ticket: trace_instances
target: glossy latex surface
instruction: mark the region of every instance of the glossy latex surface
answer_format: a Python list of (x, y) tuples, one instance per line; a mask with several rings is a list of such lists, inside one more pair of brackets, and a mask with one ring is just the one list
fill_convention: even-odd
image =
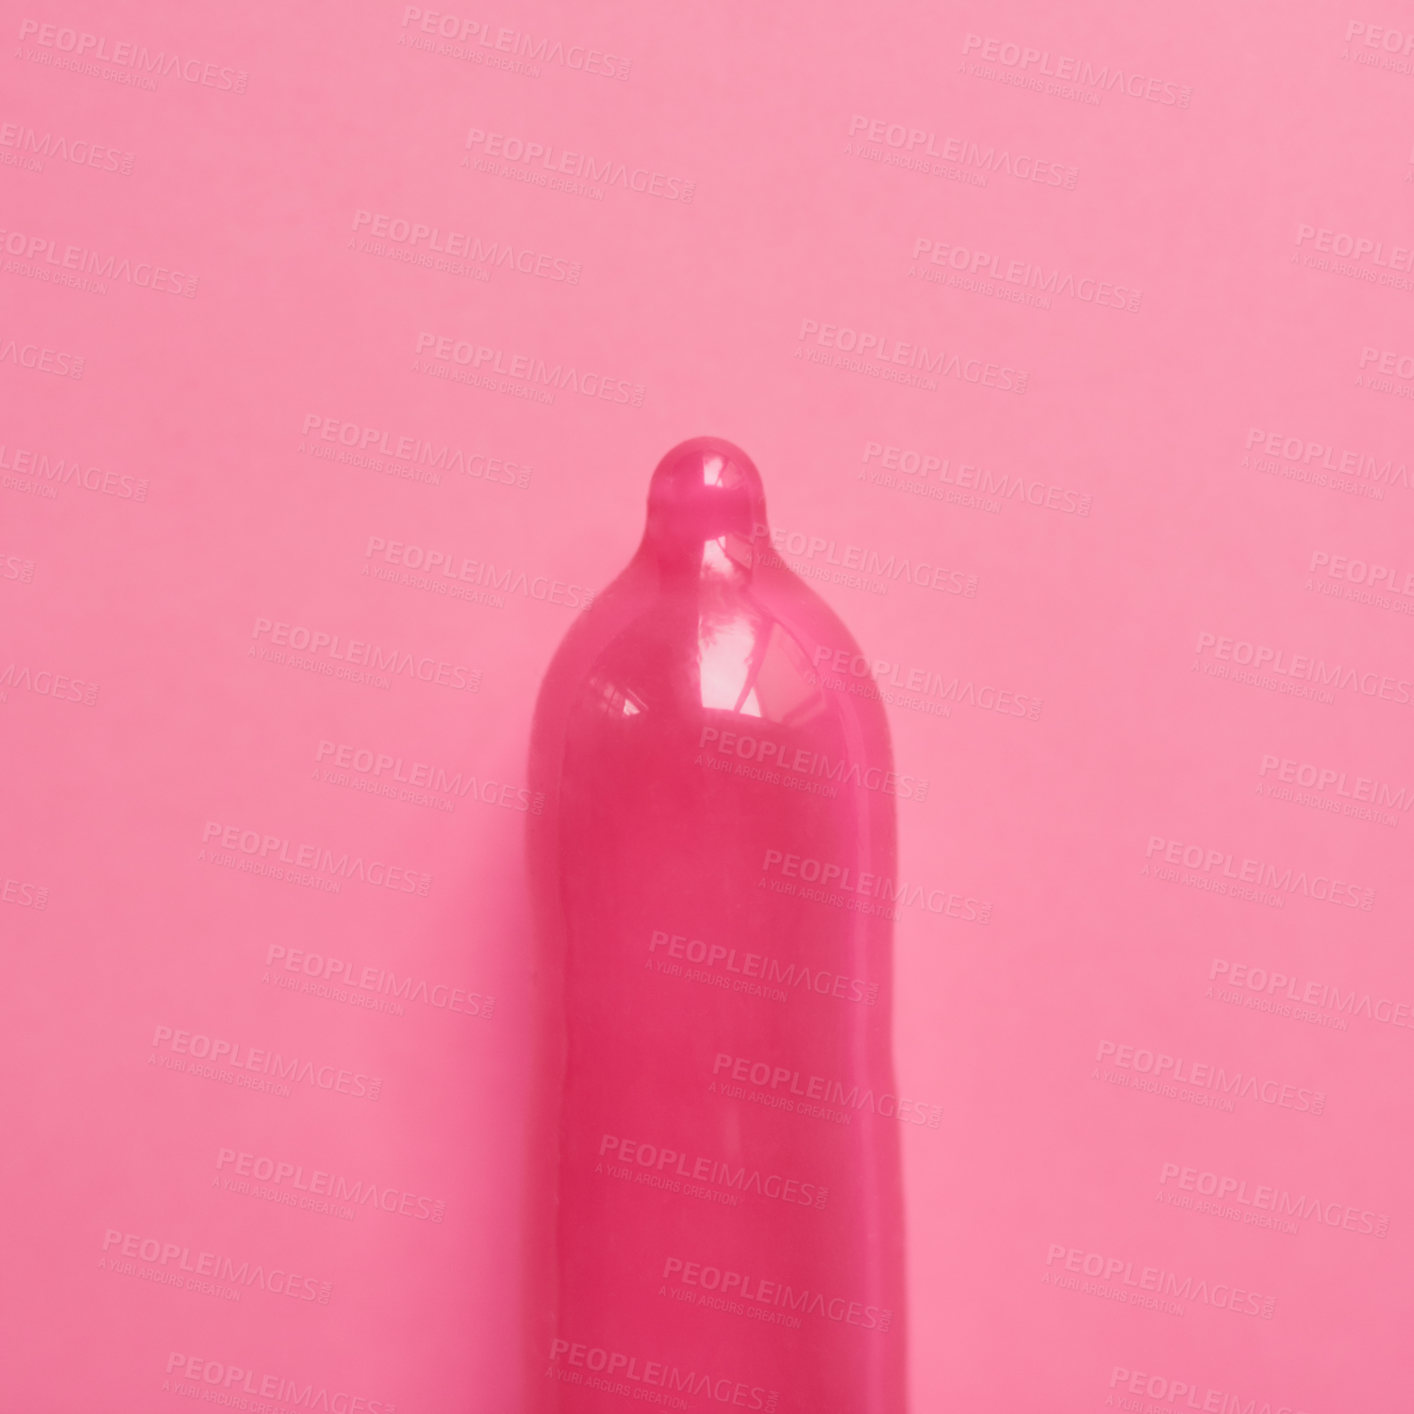
[(629, 566), (570, 630), (543, 683), (533, 731), (531, 777), (548, 804), (529, 829), (545, 1034), (544, 1277), (531, 1311), (548, 1409), (609, 1411), (644, 1401), (669, 1409), (726, 1407), (862, 1414), (903, 1409), (904, 1332), (899, 1120), (891, 1115), (890, 987), (895, 828), (887, 722), (869, 678), (851, 677), (849, 693), (821, 684), (818, 668), (857, 649), (841, 622), (770, 550), (761, 477), (739, 448), (705, 437), (673, 448), (653, 474), (644, 539)]

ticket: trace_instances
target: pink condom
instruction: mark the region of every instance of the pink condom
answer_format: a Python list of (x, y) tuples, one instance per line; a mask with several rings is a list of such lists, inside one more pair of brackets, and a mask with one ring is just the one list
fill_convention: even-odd
[(701, 437), (671, 449), (652, 476), (645, 534), (633, 561), (568, 632), (546, 675), (536, 708), (529, 770), (547, 808), (529, 824), (543, 1054), (538, 1162), (543, 1220), (532, 1314), (535, 1378), (548, 1410), (591, 1411), (646, 1407), (890, 1414), (905, 1408), (904, 1234), (890, 1029), (895, 817), (888, 722), (864, 660), (840, 619), (771, 551), (760, 475), (740, 448)]

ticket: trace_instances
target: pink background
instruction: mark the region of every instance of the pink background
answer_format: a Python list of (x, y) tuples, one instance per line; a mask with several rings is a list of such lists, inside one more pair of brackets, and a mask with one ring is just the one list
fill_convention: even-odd
[[(908, 909), (896, 933), (899, 1086), (944, 1113), (940, 1129), (904, 1129), (915, 1410), (1368, 1410), (1403, 1396), (1409, 1249), (1411, 654), (1410, 450), (1414, 22), (1386, 3), (1111, 12), (1096, 4), (727, 7), (325, 4), (212, 8), (75, 2), (6, 6), (0, 134), (0, 708), (5, 756), (0, 913), (6, 971), (6, 1408), (172, 1411), (235, 1387), (321, 1389), (370, 1414), (516, 1409), (520, 1156), (529, 1007), (521, 854), (528, 719), (541, 674), (583, 594), (604, 587), (637, 545), (649, 472), (669, 445), (705, 432), (736, 440), (758, 463), (784, 551), (898, 682), (924, 668), (959, 683), (952, 699), (890, 706), (898, 770), (929, 781), (926, 801), (899, 801), (901, 875), (991, 904), (985, 924)], [(465, 598), (400, 581), (428, 552), (492, 563), (509, 588)], [(362, 858), (383, 885), (317, 868), (303, 883), (239, 867), (243, 831), (269, 855)], [(392, 650), (432, 678), (338, 676), (354, 641)], [(588, 193), (515, 155), (531, 143), (609, 171)], [(532, 401), (518, 354), (603, 381)], [(262, 1050), (311, 1062), (285, 1094), (259, 1089)], [(321, 1208), (315, 1172), (358, 1184), (372, 1202)], [(307, 662), (278, 625), (339, 638)], [(452, 381), (458, 344), (496, 379)], [(453, 448), (435, 477), (396, 453)], [(459, 775), (461, 796), (388, 783)]]

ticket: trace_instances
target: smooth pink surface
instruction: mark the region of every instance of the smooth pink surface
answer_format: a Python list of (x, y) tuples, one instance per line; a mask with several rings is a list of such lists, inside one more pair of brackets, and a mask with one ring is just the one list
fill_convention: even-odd
[[(941, 1112), (940, 1126), (900, 1125), (912, 1410), (1368, 1410), (1404, 1399), (1409, 1217), (1411, 662), (1411, 23), (1388, 3), (1119, 11), (1093, 3), (588, 9), (528, 3), (415, 14), (396, 4), (212, 7), (82, 1), (6, 12), (0, 135), (0, 730), (5, 759), (0, 911), (5, 963), (6, 1407), (127, 1414), (219, 1395), (232, 1407), (445, 1413), (526, 1408), (549, 1384), (522, 1357), (532, 1258), (546, 1243), (535, 1142), (537, 991), (525, 869), (530, 719), (545, 670), (574, 620), (634, 554), (650, 468), (684, 437), (726, 436), (762, 468), (778, 552), (849, 627), (885, 697), (897, 773), (898, 876), (922, 890), (894, 928), (893, 1062), (899, 1092)], [(842, 698), (863, 678), (846, 652), (820, 676)], [(705, 939), (711, 917), (663, 930)]]
[(532, 1303), (541, 1362), (564, 1410), (601, 1410), (647, 1395), (676, 1408), (706, 1396), (760, 1410), (902, 1410), (905, 1328), (899, 1123), (928, 1119), (898, 1096), (891, 1071), (892, 925), (907, 886), (897, 881), (894, 783), (886, 718), (877, 696), (837, 696), (822, 683), (819, 666), (834, 652), (859, 653), (843, 624), (773, 553), (760, 474), (738, 447), (705, 437), (670, 450), (653, 474), (645, 536), (631, 563), (572, 629), (546, 676), (532, 733), (531, 786), (547, 805), (528, 825), (541, 968), (550, 1087), (538, 1165), (558, 1174), (543, 1220), (555, 1230), (545, 1295)]

